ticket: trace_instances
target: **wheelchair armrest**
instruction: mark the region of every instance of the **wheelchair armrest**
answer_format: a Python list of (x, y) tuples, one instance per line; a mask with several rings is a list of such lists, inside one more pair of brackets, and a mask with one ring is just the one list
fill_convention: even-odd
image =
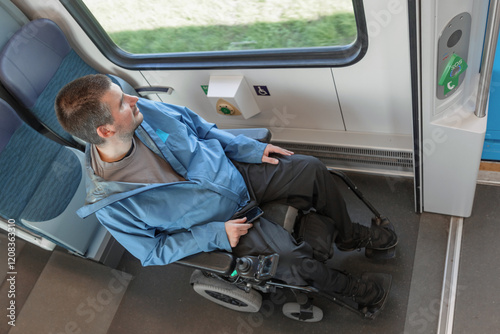
[(217, 274), (229, 276), (234, 270), (236, 263), (236, 259), (231, 253), (215, 251), (214, 252), (202, 253), (197, 254), (187, 257), (176, 262), (176, 263), (205, 271), (209, 271)]
[(269, 129), (265, 128), (239, 128), (237, 129), (222, 129), (222, 130), (230, 133), (236, 136), (240, 135), (241, 134), (264, 143), (269, 143), (271, 139), (272, 135)]

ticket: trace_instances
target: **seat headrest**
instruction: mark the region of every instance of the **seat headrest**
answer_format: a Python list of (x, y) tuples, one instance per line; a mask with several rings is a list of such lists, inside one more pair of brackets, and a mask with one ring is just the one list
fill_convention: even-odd
[(63, 59), (71, 50), (66, 38), (60, 28), (52, 21), (48, 19), (37, 19), (26, 24), (10, 38), (0, 53), (0, 79), (11, 94), (15, 96), (26, 108), (31, 109), (34, 105), (37, 99), (57, 70)]
[(23, 122), (9, 104), (8, 104), (3, 100), (0, 99), (0, 154), (7, 144), (14, 133), (23, 123)]

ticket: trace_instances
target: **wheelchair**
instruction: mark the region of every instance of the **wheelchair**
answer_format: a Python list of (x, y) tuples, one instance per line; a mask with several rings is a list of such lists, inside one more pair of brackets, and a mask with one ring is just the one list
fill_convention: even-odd
[[(295, 297), (297, 301), (285, 303), (282, 309), (283, 314), (289, 318), (300, 321), (309, 322), (317, 322), (322, 320), (323, 316), (322, 310), (313, 304), (314, 298), (318, 297), (327, 299), (358, 314), (364, 318), (373, 319), (381, 312), (385, 305), (392, 281), (391, 274), (365, 273), (361, 277), (375, 281), (384, 288), (385, 294), (381, 302), (371, 307), (361, 306), (355, 303), (352, 299), (333, 294), (326, 294), (311, 286), (300, 286), (290, 285), (273, 278), (279, 261), (279, 255), (275, 254), (255, 256), (246, 256), (239, 258), (228, 252), (218, 251), (207, 253), (202, 253), (191, 256), (176, 262), (195, 269), (191, 276), (190, 282), (195, 292), (213, 302), (230, 309), (242, 312), (259, 312), (262, 304), (262, 294), (274, 294), (280, 289), (289, 289)], [(263, 217), (279, 224), (295, 237), (301, 240), (308, 239), (303, 235), (298, 235), (297, 231), (304, 223), (310, 213), (302, 213), (296, 209), (283, 204), (271, 203), (262, 207), (264, 213)], [(330, 169), (330, 173), (341, 178), (354, 193), (375, 215), (372, 219), (372, 224), (386, 227), (395, 230), (388, 218), (383, 217), (363, 195), (350, 179), (341, 171)], [(395, 258), (395, 247), (388, 250), (381, 251), (365, 249), (365, 257), (384, 260)], [(333, 256), (333, 251), (335, 235), (327, 243), (323, 242), (322, 247), (328, 249), (328, 256), (323, 259), (327, 260)]]

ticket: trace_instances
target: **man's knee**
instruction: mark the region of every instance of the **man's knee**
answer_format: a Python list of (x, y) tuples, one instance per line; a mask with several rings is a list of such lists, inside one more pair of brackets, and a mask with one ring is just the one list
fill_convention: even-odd
[(294, 159), (294, 164), (297, 166), (301, 166), (301, 168), (310, 172), (320, 171), (322, 172), (326, 170), (328, 170), (327, 169), (323, 162), (317, 158), (313, 156), (305, 155), (294, 155), (290, 158)]
[(296, 154), (289, 157), (292, 159), (294, 159), (299, 161), (303, 161), (308, 164), (316, 164), (323, 165), (323, 163), (317, 158), (313, 156), (308, 155)]

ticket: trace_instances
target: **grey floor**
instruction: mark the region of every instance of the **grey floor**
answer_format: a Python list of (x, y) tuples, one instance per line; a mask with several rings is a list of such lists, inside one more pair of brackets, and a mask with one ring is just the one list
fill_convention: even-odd
[[(212, 303), (196, 294), (188, 283), (192, 269), (176, 265), (143, 268), (138, 261), (126, 252), (117, 271), (67, 254), (60, 249), (51, 253), (19, 240), (18, 245), (16, 293), (17, 323), (15, 328), (8, 326), (5, 320), (0, 322), (0, 333), (46, 334), (73, 333), (87, 334), (206, 333), (210, 334), (253, 333), (436, 333), (450, 217), (433, 214), (414, 214), (413, 185), (411, 179), (351, 174), (352, 179), (379, 211), (391, 219), (400, 237), (396, 259), (379, 262), (367, 259), (362, 252), (336, 253), (332, 265), (355, 274), (369, 271), (390, 273), (393, 277), (393, 285), (385, 310), (374, 320), (367, 320), (326, 300), (317, 299), (315, 304), (323, 309), (324, 319), (318, 323), (301, 323), (282, 316), (281, 306), (294, 298), (284, 291), (264, 297), (263, 307), (259, 313), (247, 314), (232, 311)], [(478, 186), (473, 216), (465, 220), (460, 264), (454, 333), (500, 333), (498, 317), (500, 298), (498, 261), (500, 250), (496, 242), (500, 227), (497, 223), (500, 212), (496, 204), (500, 198), (500, 187)], [(367, 225), (372, 215), (341, 182), (353, 220)], [(0, 290), (0, 308), (4, 310), (7, 305), (7, 285), (4, 280)], [(0, 255), (0, 266), (5, 267), (4, 251)], [(4, 247), (6, 238), (0, 234), (0, 247)], [(5, 270), (0, 268), (0, 279)]]
[(458, 278), (458, 289), (453, 332), (457, 334), (476, 333), (500, 333), (500, 246), (499, 242), (500, 230), (500, 187), (491, 187), (480, 185), (476, 193), (475, 202), (472, 216), (464, 221), (460, 266)]

